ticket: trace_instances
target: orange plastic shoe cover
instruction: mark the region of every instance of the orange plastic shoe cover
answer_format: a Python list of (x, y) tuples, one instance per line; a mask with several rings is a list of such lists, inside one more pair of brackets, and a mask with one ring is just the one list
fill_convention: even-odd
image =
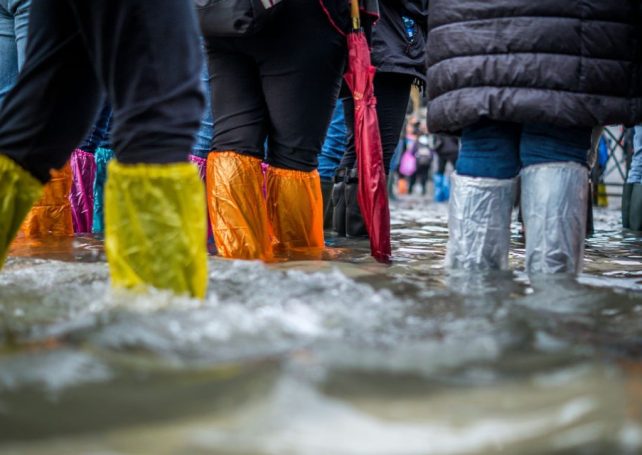
[(269, 167), (267, 174), (267, 195), (268, 215), (277, 244), (277, 248), (287, 250), (305, 248), (324, 249), (323, 214), (323, 200), (319, 175), (317, 171), (307, 172)]
[(218, 253), (222, 257), (238, 259), (252, 259), (271, 260), (273, 256), (271, 239), (264, 193), (263, 195), (264, 178), (260, 159), (237, 153), (228, 151), (210, 153), (207, 162), (207, 196), (209, 213)]
[(72, 172), (69, 162), (61, 170), (51, 170), (51, 180), (45, 185), (42, 197), (35, 203), (22, 224), (21, 231), (26, 238), (33, 238), (49, 236), (70, 236), (74, 234), (73, 227), (71, 203), (69, 198), (72, 184)]

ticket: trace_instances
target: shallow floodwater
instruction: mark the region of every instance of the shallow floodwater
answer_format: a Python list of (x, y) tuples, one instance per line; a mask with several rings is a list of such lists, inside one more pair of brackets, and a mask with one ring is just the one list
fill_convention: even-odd
[(448, 274), (443, 267), (446, 238), (446, 207), (411, 198), (393, 204), (394, 264), (386, 268), (369, 259), (367, 242), (330, 238), (324, 260), (270, 264), (210, 259), (210, 290), (205, 303), (157, 292), (139, 296), (111, 291), (100, 239), (82, 238), (35, 243), (18, 242), (0, 278), (0, 454), (129, 454), (334, 455), (511, 454), (633, 454), (642, 452), (642, 238), (619, 230), (617, 210), (596, 212), (596, 235), (587, 241), (586, 273), (577, 281), (549, 279), (531, 284), (523, 272), (523, 245), (518, 224), (514, 225), (511, 263), (516, 272), (472, 276)]

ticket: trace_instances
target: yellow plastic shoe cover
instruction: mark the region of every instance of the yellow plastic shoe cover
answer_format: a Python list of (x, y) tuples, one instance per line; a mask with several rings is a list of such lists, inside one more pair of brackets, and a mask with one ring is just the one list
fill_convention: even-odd
[(148, 286), (171, 290), (178, 294), (187, 294), (199, 298), (205, 297), (207, 282), (206, 223), (203, 185), (196, 168), (190, 163), (155, 165), (142, 164), (124, 165), (113, 159), (109, 164), (105, 195), (105, 245), (113, 286), (134, 289), (143, 289)]
[(271, 260), (273, 256), (271, 239), (264, 193), (263, 195), (264, 178), (260, 159), (232, 152), (215, 152), (209, 154), (207, 165), (207, 190), (210, 219), (219, 255), (226, 258)]
[(279, 249), (289, 250), (296, 249), (324, 249), (323, 214), (323, 200), (318, 171), (306, 172), (270, 167), (267, 174), (267, 189), (268, 215)]
[(61, 170), (51, 170), (51, 180), (46, 184), (41, 198), (34, 204), (32, 209), (27, 215), (21, 227), (21, 232), (28, 238), (38, 238), (48, 236), (69, 236), (73, 235), (72, 207), (69, 199), (72, 183), (72, 172), (69, 162)]
[(23, 220), (36, 200), (41, 197), (43, 185), (15, 162), (4, 155), (0, 155), (0, 269), (3, 264), (7, 254), (9, 246), (18, 232)]

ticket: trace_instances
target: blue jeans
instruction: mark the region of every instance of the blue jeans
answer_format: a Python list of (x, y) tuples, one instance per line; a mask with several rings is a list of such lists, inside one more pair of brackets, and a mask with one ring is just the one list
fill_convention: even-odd
[(111, 143), (110, 139), (112, 115), (112, 111), (109, 103), (105, 103), (89, 136), (80, 148), (82, 150), (88, 153), (95, 153), (96, 148), (111, 149)]
[(501, 179), (515, 178), (523, 167), (552, 162), (574, 162), (587, 165), (587, 157), (591, 144), (592, 128), (562, 127), (540, 124), (521, 124), (484, 120), (463, 130), (459, 157), (456, 168), (458, 174), (468, 176)]
[(0, 0), (0, 105), (6, 94), (13, 86), (15, 82), (19, 71), (24, 61), (27, 37), (30, 0)]
[(212, 140), (214, 132), (214, 122), (211, 105), (210, 78), (206, 63), (203, 67), (201, 74), (201, 79), (204, 85), (203, 89), (206, 95), (206, 108), (201, 123), (201, 125), (196, 137), (196, 142), (192, 151), (192, 154), (202, 158), (207, 158), (207, 156), (211, 150)]
[(636, 126), (634, 136), (634, 153), (631, 164), (627, 180), (627, 183), (635, 183), (639, 184), (642, 183), (642, 126)]
[(336, 170), (339, 166), (347, 147), (347, 129), (343, 105), (343, 101), (339, 99), (335, 108), (333, 115), (319, 158), (318, 171), (322, 180), (329, 181), (333, 179)]

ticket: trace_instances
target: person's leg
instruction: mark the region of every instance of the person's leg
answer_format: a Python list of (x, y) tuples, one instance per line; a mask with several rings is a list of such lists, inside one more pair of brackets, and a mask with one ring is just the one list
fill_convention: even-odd
[(143, 288), (149, 285), (199, 297), (204, 296), (207, 284), (206, 227), (204, 192), (196, 167), (187, 162), (204, 108), (204, 99), (199, 78), (202, 61), (197, 23), (191, 3), (171, 0), (68, 0), (82, 29), (82, 35), (91, 55), (102, 85), (106, 88), (113, 111), (112, 140), (117, 158), (111, 162), (105, 192), (105, 244), (113, 285), (128, 288)]
[(8, 0), (14, 19), (15, 40), (16, 42), (18, 69), (22, 68), (26, 57), (26, 51), (29, 29), (29, 17), (31, 4), (31, 0)]
[(642, 184), (642, 126), (636, 126), (634, 129), (634, 138), (633, 142), (634, 146), (634, 153), (627, 178), (627, 183), (634, 184)]
[(433, 175), (434, 189), (434, 202), (444, 202), (449, 199), (449, 195), (446, 189), (447, 188), (445, 172), (448, 161), (442, 156), (438, 154), (437, 158), (438, 162), (437, 167), (437, 172)]
[(279, 246), (286, 250), (302, 248), (316, 250), (324, 247), (323, 228), (323, 201), (317, 167), (317, 156), (321, 150), (325, 136), (338, 96), (346, 57), (345, 39), (336, 32), (329, 23), (319, 3), (315, 0), (301, 0), (286, 4), (283, 11), (265, 31), (265, 40), (255, 50), (255, 55), (263, 59), (260, 63), (262, 85), (270, 120), (267, 184), (268, 211), (275, 238)]
[(508, 265), (508, 254), (510, 243), (510, 226), (513, 203), (515, 196), (516, 177), (520, 168), (519, 155), (520, 125), (490, 121), (484, 121), (463, 130), (461, 152), (454, 177), (449, 209), (449, 238), (447, 256), (447, 263), (451, 268), (469, 270), (487, 270), (506, 269)]
[(208, 157), (207, 182), (208, 208), (218, 254), (226, 258), (270, 260), (273, 255), (264, 190), (264, 177), (261, 165), (264, 157), (264, 146), (267, 135), (267, 114), (257, 65), (254, 60), (222, 38), (208, 42), (208, 55), (211, 81), (212, 111), (216, 120), (212, 150)]
[[(12, 183), (0, 191), (0, 217), (3, 221), (0, 236), (0, 257), (4, 256), (9, 244), (39, 193), (38, 187), (51, 179), (51, 169), (60, 169), (86, 133), (96, 112), (99, 98), (98, 83), (69, 6), (64, 0), (35, 0), (32, 4), (30, 33), (27, 47), (25, 64), (13, 90), (8, 93), (0, 110), (0, 166), (2, 175), (0, 181)], [(68, 201), (59, 201), (61, 197), (67, 197), (65, 180), (56, 176), (42, 200), (29, 216), (38, 222), (26, 223), (27, 230), (35, 229), (49, 231), (62, 222), (72, 224)], [(39, 222), (46, 219), (50, 221), (49, 228)]]
[[(73, 152), (70, 160), (73, 180), (70, 197), (74, 229), (74, 233), (104, 233), (103, 205), (104, 201), (103, 196), (107, 162), (102, 155), (99, 159), (98, 155), (105, 154), (99, 148), (108, 138), (109, 123), (111, 116), (111, 107), (105, 101), (98, 117), (89, 135), (81, 145)], [(94, 197), (97, 192), (99, 197)]]
[[(378, 117), (384, 165), (387, 174), (389, 173), (391, 161), (400, 138), (410, 97), (410, 93), (413, 77), (404, 74), (388, 73), (377, 73), (374, 82), (374, 93), (377, 100), (376, 110)], [(353, 178), (345, 185), (346, 213), (346, 232), (349, 237), (361, 237), (368, 236), (357, 200), (358, 184), (358, 174), (352, 171)], [(347, 101), (348, 107), (347, 113), (349, 117), (348, 121), (351, 126), (348, 139), (350, 144), (340, 166), (350, 169), (356, 168), (356, 149), (354, 143), (353, 125), (354, 121), (354, 104), (351, 98)]]
[(520, 149), (520, 154), (523, 165), (521, 176), (521, 204), (526, 233), (526, 269), (530, 274), (549, 273), (565, 273), (578, 274), (582, 268), (588, 204), (588, 186), (589, 182), (587, 158), (591, 143), (592, 130), (588, 128), (566, 128), (549, 125), (532, 124), (524, 125)]
[(18, 73), (18, 55), (15, 32), (15, 20), (8, 7), (8, 0), (0, 0), (0, 106), (8, 91), (14, 86)]
[(623, 228), (638, 231), (642, 231), (642, 126), (636, 126), (634, 130), (633, 145), (634, 153), (631, 161), (626, 183), (624, 184), (622, 198), (622, 222)]
[(333, 213), (332, 193), (335, 175), (346, 149), (346, 143), (347, 129), (342, 100), (338, 100), (319, 158), (319, 164), (318, 168), (320, 176), (324, 203), (324, 229), (332, 229)]

